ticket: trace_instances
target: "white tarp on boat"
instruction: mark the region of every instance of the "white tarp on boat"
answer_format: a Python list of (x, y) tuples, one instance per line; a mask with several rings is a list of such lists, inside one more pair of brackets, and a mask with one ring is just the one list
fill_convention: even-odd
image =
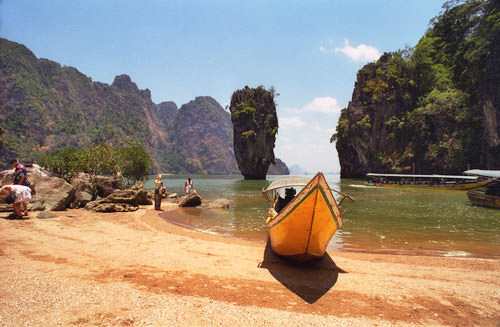
[(272, 190), (288, 187), (298, 187), (307, 185), (307, 183), (312, 179), (309, 177), (292, 176), (288, 176), (286, 177), (280, 178), (272, 182), (271, 183), (264, 191), (264, 192), (268, 192)]
[(474, 170), (470, 170), (464, 171), (464, 174), (470, 175), (474, 175), (488, 177), (496, 178), (500, 178), (500, 170), (488, 170), (472, 169)]

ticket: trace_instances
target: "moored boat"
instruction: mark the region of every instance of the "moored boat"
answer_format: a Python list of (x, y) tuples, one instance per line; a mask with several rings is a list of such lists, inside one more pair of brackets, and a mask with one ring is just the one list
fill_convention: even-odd
[(473, 205), (481, 206), (500, 209), (500, 171), (490, 170), (482, 170), (477, 169), (473, 170), (469, 170), (464, 172), (465, 174), (474, 175), (492, 178), (494, 179), (494, 181), (483, 187), (473, 190), (467, 192), (467, 196)]
[(367, 185), (379, 187), (406, 188), (433, 189), (458, 190), (467, 190), (472, 189), (486, 185), (495, 179), (478, 176), (443, 175), (434, 174), (430, 175), (406, 174), (393, 174), (367, 173)]
[[(274, 213), (266, 220), (271, 246), (274, 252), (278, 255), (301, 261), (306, 261), (322, 257), (333, 235), (342, 225), (342, 219), (339, 207), (345, 198), (353, 199), (349, 196), (338, 191), (330, 189), (322, 173), (319, 173), (312, 178), (288, 176), (273, 182), (262, 192), (269, 204), (275, 203), (270, 211)], [(297, 187), (303, 187), (301, 191), (281, 208), (276, 207), (280, 198), (278, 190), (284, 188), (288, 191)], [(337, 203), (331, 191), (337, 192), (343, 198)], [(274, 211), (274, 207), (277, 208), (279, 212)]]
[(474, 191), (469, 191), (468, 190), (467, 195), (469, 199), (473, 205), (488, 207), (500, 209), (500, 196), (491, 195), (481, 191), (473, 190)]

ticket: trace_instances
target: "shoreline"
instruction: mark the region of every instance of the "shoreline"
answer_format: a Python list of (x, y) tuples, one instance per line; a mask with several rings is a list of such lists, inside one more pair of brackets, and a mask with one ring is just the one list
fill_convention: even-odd
[[(330, 252), (345, 252), (375, 254), (402, 255), (411, 256), (445, 257), (462, 258), (493, 259), (500, 259), (500, 254), (489, 248), (483, 248), (481, 252), (476, 248), (471, 252), (464, 251), (459, 249), (444, 249), (434, 244), (428, 244), (427, 248), (422, 247), (422, 244), (413, 242), (404, 246), (398, 244), (400, 248), (382, 247), (373, 250), (374, 245), (379, 245), (379, 241), (366, 237), (361, 246), (355, 247), (352, 243), (350, 247), (342, 244), (331, 242), (327, 249)], [(228, 232), (224, 234), (219, 232), (206, 231), (175, 219), (180, 215), (185, 208), (172, 206), (167, 202), (167, 208), (161, 212), (159, 216), (167, 223), (185, 229), (204, 234), (215, 235), (229, 239), (244, 240), (261, 244), (265, 244), (267, 239), (267, 233), (249, 232)], [(339, 232), (338, 230), (331, 240), (334, 241)], [(463, 244), (460, 248), (471, 248)]]
[(384, 326), (458, 326), (473, 325), (496, 326), (500, 320), (500, 259), (461, 258), (330, 251), (320, 262), (304, 265), (292, 265), (273, 255), (266, 243), (230, 238), (190, 230), (165, 222), (150, 205), (130, 213), (92, 213), (81, 208), (55, 213), (59, 217), (50, 219), (34, 218), (35, 212), (27, 220), (9, 220), (6, 213), (0, 214), (0, 325), (5, 326), (96, 326), (198, 326), (215, 325), (228, 326), (241, 325), (264, 326), (303, 325)]

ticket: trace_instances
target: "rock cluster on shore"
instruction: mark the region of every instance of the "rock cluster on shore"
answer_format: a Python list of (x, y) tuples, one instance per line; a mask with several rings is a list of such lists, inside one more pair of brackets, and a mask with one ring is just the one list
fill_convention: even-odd
[[(64, 179), (52, 175), (47, 171), (37, 165), (32, 165), (32, 167), (27, 167), (28, 175), (27, 177), (30, 182), (35, 185), (36, 193), (32, 196), (32, 200), (29, 204), (30, 211), (62, 211), (68, 208), (79, 208), (84, 207), (89, 210), (100, 212), (133, 211), (137, 210), (139, 205), (147, 205), (152, 204), (151, 198), (143, 188), (142, 182), (126, 189), (117, 178), (112, 176), (92, 176), (86, 173), (80, 173), (70, 178), (70, 184)], [(5, 170), (0, 173), (0, 184), (5, 185), (10, 184), (13, 176), (14, 170)], [(0, 211), (11, 211), (13, 206), (3, 203), (3, 197), (0, 201)]]
[[(63, 211), (69, 208), (83, 208), (96, 212), (125, 212), (136, 211), (140, 205), (151, 205), (153, 194), (144, 189), (142, 181), (133, 186), (125, 187), (115, 176), (92, 176), (86, 173), (79, 173), (69, 179), (69, 184), (65, 179), (54, 176), (49, 172), (34, 163), (27, 168), (28, 173), (27, 177), (30, 182), (35, 185), (36, 192), (28, 205), (30, 211)], [(177, 204), (181, 207), (194, 207), (202, 205), (202, 197), (195, 191), (185, 195), (169, 194), (165, 196), (169, 201)], [(14, 170), (0, 171), (0, 185), (11, 184)], [(7, 212), (12, 211), (12, 205), (6, 204), (3, 197), (0, 197), (0, 212)], [(208, 208), (217, 207), (227, 208), (229, 205), (225, 201), (222, 205), (215, 201), (213, 205), (208, 204)]]

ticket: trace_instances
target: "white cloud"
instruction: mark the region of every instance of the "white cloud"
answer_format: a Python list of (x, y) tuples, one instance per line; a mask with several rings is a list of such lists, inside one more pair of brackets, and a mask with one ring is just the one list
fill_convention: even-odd
[(368, 62), (377, 60), (381, 55), (378, 49), (374, 47), (369, 45), (361, 44), (356, 47), (349, 46), (348, 39), (345, 39), (345, 46), (342, 48), (335, 48), (335, 52), (340, 52), (344, 54), (353, 60), (359, 62)]
[(321, 133), (330, 135), (334, 133), (335, 129), (336, 128), (324, 128), (318, 125), (317, 125), (313, 127), (314, 131)]
[(313, 100), (313, 101), (304, 107), (304, 111), (308, 111), (317, 112), (325, 114), (333, 114), (337, 113), (341, 111), (341, 108), (339, 108), (337, 99), (329, 97), (319, 97), (314, 99)]
[(298, 117), (292, 117), (290, 118), (286, 117), (282, 117), (284, 118), (280, 118), (279, 121), (280, 128), (300, 128), (305, 126), (306, 124), (305, 122)]

